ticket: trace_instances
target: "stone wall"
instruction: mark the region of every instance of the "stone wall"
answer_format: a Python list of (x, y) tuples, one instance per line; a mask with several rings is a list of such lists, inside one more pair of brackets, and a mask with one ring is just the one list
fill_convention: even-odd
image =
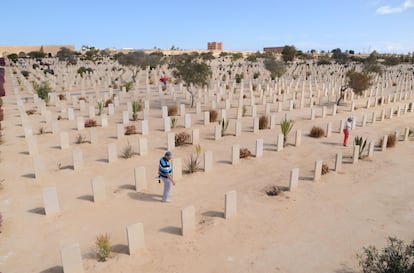
[(43, 52), (48, 54), (49, 53), (53, 54), (51, 55), (56, 55), (57, 52), (63, 47), (70, 48), (68, 49), (75, 50), (75, 47), (72, 45), (35, 45), (33, 46), (0, 46), (0, 56), (4, 56), (10, 54), (15, 53), (17, 54), (21, 52), (28, 53), (34, 51), (41, 51), (43, 48)]

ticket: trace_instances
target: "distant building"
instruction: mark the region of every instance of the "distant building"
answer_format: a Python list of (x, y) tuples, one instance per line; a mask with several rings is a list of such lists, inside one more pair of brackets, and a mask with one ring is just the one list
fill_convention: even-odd
[(224, 49), (223, 43), (221, 42), (208, 42), (208, 46), (207, 48), (208, 50), (219, 51), (223, 51)]
[(1, 46), (0, 44), (0, 56), (4, 56), (13, 53), (18, 54), (21, 52), (26, 53), (26, 54), (33, 51), (40, 51), (49, 54), (49, 53), (53, 56), (55, 56), (58, 51), (63, 47), (67, 48), (73, 51), (76, 49), (73, 45), (44, 45), (24, 46)]
[(266, 47), (262, 50), (266, 53), (267, 52), (276, 53), (280, 53), (282, 52), (284, 47)]

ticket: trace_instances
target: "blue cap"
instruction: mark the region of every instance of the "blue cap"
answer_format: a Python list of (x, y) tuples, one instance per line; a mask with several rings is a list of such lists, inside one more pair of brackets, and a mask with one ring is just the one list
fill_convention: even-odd
[(165, 154), (166, 157), (171, 157), (172, 155), (173, 154), (169, 151), (168, 150)]

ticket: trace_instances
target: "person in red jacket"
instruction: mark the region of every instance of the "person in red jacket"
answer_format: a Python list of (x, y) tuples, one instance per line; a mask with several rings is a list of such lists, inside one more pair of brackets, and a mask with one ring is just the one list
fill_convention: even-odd
[(344, 135), (344, 137), (343, 146), (347, 146), (347, 140), (348, 142), (350, 132), (352, 128), (352, 124), (353, 120), (350, 116), (345, 122), (343, 131)]

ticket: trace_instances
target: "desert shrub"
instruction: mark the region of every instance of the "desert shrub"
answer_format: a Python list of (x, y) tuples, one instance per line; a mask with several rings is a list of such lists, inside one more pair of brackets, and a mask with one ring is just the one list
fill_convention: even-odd
[(259, 120), (259, 128), (260, 130), (267, 129), (268, 127), (269, 120), (267, 116), (261, 116)]
[(243, 73), (241, 74), (236, 74), (235, 77), (236, 83), (241, 83), (242, 79), (244, 78), (244, 74)]
[(93, 69), (89, 67), (87, 68), (83, 66), (81, 67), (77, 70), (78, 75), (79, 74), (82, 78), (84, 74), (87, 73), (93, 73), (94, 70)]
[(359, 260), (359, 264), (362, 269), (364, 273), (410, 273), (414, 272), (414, 241), (407, 245), (402, 241), (396, 238), (388, 237), (388, 243), (383, 249), (379, 250), (374, 246), (363, 247), (363, 253), (358, 255), (357, 256)]
[(252, 85), (252, 90), (255, 91), (257, 91), (257, 85), (255, 84)]
[(366, 147), (367, 141), (367, 139), (365, 139), (365, 140), (361, 137), (356, 136), (354, 141), (354, 145), (359, 145), (359, 159), (361, 159), (363, 155), (364, 151)]
[(28, 78), (30, 74), (30, 72), (25, 70), (22, 70), (21, 73), (23, 76), (23, 77)]
[(62, 100), (66, 100), (66, 96), (63, 94), (59, 94), (58, 96), (60, 101), (61, 100), (62, 102)]
[(38, 132), (39, 135), (42, 135), (46, 133), (46, 131), (44, 127), (39, 127)]
[(171, 105), (169, 106), (168, 107), (168, 116), (177, 116), (178, 112), (177, 106), (175, 105)]
[(97, 250), (97, 255), (98, 261), (104, 262), (105, 261), (109, 258), (111, 252), (110, 235), (108, 234), (102, 234), (98, 236), (97, 236), (95, 244), (96, 244)]
[(324, 136), (325, 134), (324, 130), (322, 128), (314, 126), (315, 127), (312, 127), (310, 134), (311, 137), (316, 138), (320, 138)]
[(210, 118), (210, 122), (216, 122), (218, 119), (218, 112), (215, 110), (210, 110), (209, 113)]
[(127, 159), (132, 157), (135, 153), (132, 147), (129, 142), (128, 142), (126, 146), (122, 149), (121, 156), (122, 158)]
[(86, 142), (86, 137), (81, 134), (79, 134), (76, 136), (75, 143), (77, 144), (81, 144)]
[(28, 115), (32, 115), (37, 111), (34, 109), (29, 109), (31, 110), (26, 110), (26, 114)]
[(113, 104), (113, 100), (111, 99), (107, 99), (104, 104), (105, 107), (108, 107), (109, 104)]
[(382, 105), (383, 101), (382, 98), (378, 98), (377, 103), (378, 105)]
[(269, 196), (276, 196), (280, 195), (283, 191), (287, 191), (286, 190), (278, 186), (274, 185), (270, 185), (268, 186), (264, 189), (265, 193)]
[(189, 143), (190, 137), (191, 136), (187, 133), (185, 132), (181, 132), (175, 135), (175, 146), (181, 146), (186, 144)]
[(241, 148), (240, 151), (240, 158), (247, 158), (251, 156), (251, 151), (247, 148)]
[(125, 133), (123, 134), (127, 135), (130, 135), (137, 134), (136, 127), (135, 125), (130, 125), (125, 127)]
[(96, 127), (97, 125), (97, 124), (96, 120), (91, 119), (87, 119), (84, 124), (84, 126), (88, 128), (89, 127)]
[(255, 79), (259, 78), (260, 74), (260, 72), (255, 72), (253, 76), (253, 79)]
[(187, 162), (186, 163), (186, 168), (189, 173), (193, 173), (198, 171), (201, 169), (200, 166), (200, 161), (199, 157), (201, 152), (201, 146), (199, 145), (195, 145), (196, 155), (191, 155)]
[(387, 143), (386, 147), (389, 148), (395, 147), (397, 140), (396, 135), (394, 134), (389, 134), (388, 136)]
[(321, 174), (324, 175), (328, 173), (329, 172), (329, 168), (328, 164), (324, 163), (323, 162), (322, 167)]

